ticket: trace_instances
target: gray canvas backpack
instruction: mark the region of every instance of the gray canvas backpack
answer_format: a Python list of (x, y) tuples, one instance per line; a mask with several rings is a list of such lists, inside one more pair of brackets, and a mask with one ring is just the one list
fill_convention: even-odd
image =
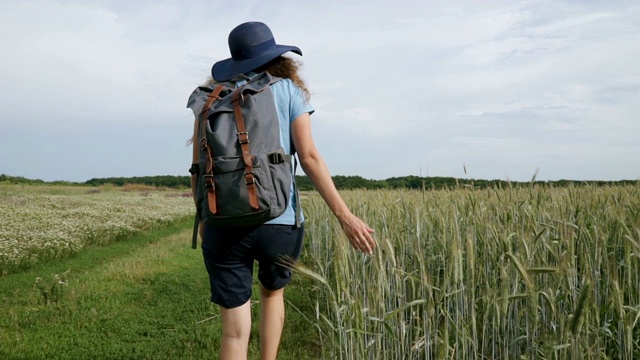
[[(194, 153), (198, 159), (196, 174), (196, 219), (194, 224), (193, 247), (197, 247), (198, 220), (203, 220), (211, 227), (236, 227), (258, 225), (277, 217), (284, 212), (289, 201), (292, 182), (292, 155), (286, 154), (280, 143), (280, 131), (278, 115), (269, 85), (281, 80), (264, 72), (254, 77), (247, 83), (236, 89), (225, 83), (198, 87), (191, 95), (187, 105), (194, 113), (197, 119), (194, 129), (196, 143)], [(299, 210), (296, 216), (299, 222)]]

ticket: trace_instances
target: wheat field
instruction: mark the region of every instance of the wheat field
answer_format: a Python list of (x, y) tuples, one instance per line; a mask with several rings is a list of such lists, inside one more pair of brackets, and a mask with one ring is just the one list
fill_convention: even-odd
[[(365, 256), (353, 250), (318, 193), (310, 192), (303, 199), (306, 222), (305, 250), (297, 267), (315, 310), (304, 314), (317, 332), (324, 359), (640, 359), (640, 184), (625, 186), (580, 186), (557, 188), (533, 184), (529, 187), (487, 189), (342, 191), (352, 210), (376, 230), (377, 250), (374, 256)], [(143, 189), (130, 189), (71, 187), (0, 186), (0, 269), (4, 275), (45, 261), (75, 253), (88, 244), (105, 244), (123, 239), (140, 230), (161, 227), (193, 213), (193, 204), (189, 193)]]
[(353, 251), (318, 194), (311, 194), (305, 202), (308, 251), (297, 265), (297, 271), (312, 279), (316, 326), (327, 359), (640, 359), (640, 186), (633, 186), (599, 187), (589, 186), (554, 188), (541, 186), (483, 190), (461, 189), (437, 191), (351, 191), (342, 193), (354, 212), (375, 228), (378, 250), (374, 256), (369, 257)]

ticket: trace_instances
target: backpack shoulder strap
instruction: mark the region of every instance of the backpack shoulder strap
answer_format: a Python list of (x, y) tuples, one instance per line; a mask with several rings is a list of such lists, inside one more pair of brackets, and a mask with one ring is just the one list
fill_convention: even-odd
[[(193, 164), (199, 164), (200, 156), (200, 150), (206, 150), (207, 156), (207, 164), (206, 169), (200, 169), (199, 173), (205, 170), (212, 173), (213, 169), (213, 164), (212, 155), (209, 148), (206, 143), (206, 122), (208, 112), (214, 101), (221, 99), (220, 94), (225, 87), (224, 85), (218, 85), (208, 96), (205, 104), (200, 114), (200, 118), (195, 120), (193, 140)], [(197, 240), (200, 218), (200, 213), (196, 210), (192, 239), (192, 248), (197, 249)], [(213, 199), (213, 205), (215, 209), (215, 192), (213, 188), (207, 187), (207, 192), (211, 202)], [(205, 180), (213, 181), (211, 177), (205, 177)]]

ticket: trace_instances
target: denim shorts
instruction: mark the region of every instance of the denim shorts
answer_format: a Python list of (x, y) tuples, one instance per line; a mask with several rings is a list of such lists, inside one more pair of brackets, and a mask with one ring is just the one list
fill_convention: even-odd
[(258, 261), (258, 279), (267, 290), (276, 290), (284, 287), (291, 280), (291, 271), (288, 267), (281, 265), (282, 256), (297, 260), (300, 256), (304, 231), (303, 226), (262, 224), (258, 226), (249, 227), (219, 228), (204, 226), (202, 246), (205, 265), (209, 275), (211, 290), (211, 301), (225, 308), (233, 308), (244, 304), (251, 298), (253, 281), (254, 260)]

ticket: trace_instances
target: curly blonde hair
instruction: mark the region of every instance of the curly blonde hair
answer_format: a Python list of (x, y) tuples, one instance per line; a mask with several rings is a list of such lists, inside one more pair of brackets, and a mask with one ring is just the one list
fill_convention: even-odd
[(290, 79), (301, 89), (307, 101), (310, 99), (310, 92), (305, 83), (299, 75), (297, 70), (302, 66), (302, 62), (288, 57), (280, 56), (263, 66), (253, 71), (260, 72), (265, 71), (273, 76)]
[[(289, 79), (301, 89), (304, 96), (307, 101), (310, 101), (311, 94), (303, 79), (299, 76), (298, 71), (302, 65), (301, 61), (296, 60), (284, 56), (280, 56), (266, 64), (252, 71), (259, 73), (265, 71), (274, 76)], [(213, 78), (209, 77), (205, 83), (207, 85), (215, 84), (216, 82)]]

